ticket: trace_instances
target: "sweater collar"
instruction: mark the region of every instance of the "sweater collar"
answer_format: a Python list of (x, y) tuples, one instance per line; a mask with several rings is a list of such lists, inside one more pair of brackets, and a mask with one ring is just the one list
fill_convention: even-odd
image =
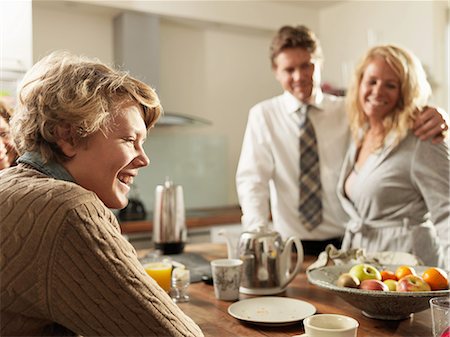
[(70, 175), (64, 167), (58, 163), (54, 161), (45, 162), (39, 153), (35, 152), (26, 152), (17, 159), (18, 163), (22, 163), (30, 165), (37, 170), (46, 175), (53, 178), (70, 182), (75, 182), (74, 178)]

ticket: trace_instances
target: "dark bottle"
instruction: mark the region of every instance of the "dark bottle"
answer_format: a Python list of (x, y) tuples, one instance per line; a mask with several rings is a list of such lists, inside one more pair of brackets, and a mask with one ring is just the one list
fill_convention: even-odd
[(131, 184), (131, 189), (129, 195), (129, 200), (128, 204), (125, 208), (120, 210), (118, 216), (120, 221), (129, 221), (146, 220), (146, 211), (144, 205), (140, 199), (138, 193), (137, 186)]

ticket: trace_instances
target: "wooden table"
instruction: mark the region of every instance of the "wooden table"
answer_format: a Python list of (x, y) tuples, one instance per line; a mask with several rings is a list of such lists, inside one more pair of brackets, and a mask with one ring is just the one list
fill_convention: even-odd
[[(306, 301), (314, 305), (319, 313), (334, 313), (350, 316), (359, 321), (358, 337), (399, 336), (405, 337), (424, 336), (432, 336), (431, 327), (431, 315), (429, 310), (414, 314), (409, 319), (400, 321), (390, 321), (376, 320), (365, 317), (359, 309), (353, 307), (336, 295), (329, 291), (308, 283), (304, 270), (316, 257), (306, 257), (303, 270), (290, 284), (285, 292), (275, 296), (284, 296)], [(238, 321), (227, 313), (227, 309), (232, 303), (215, 299), (213, 287), (200, 282), (189, 285), (190, 303), (180, 303), (179, 307), (199, 325), (206, 336), (234, 337), (239, 336), (257, 337), (262, 336), (292, 336), (302, 334), (304, 331), (302, 323), (281, 327), (263, 327)], [(199, 244), (187, 245), (185, 251), (200, 254), (209, 260), (226, 257), (226, 248), (224, 244)], [(240, 294), (240, 299), (251, 298), (252, 296)]]

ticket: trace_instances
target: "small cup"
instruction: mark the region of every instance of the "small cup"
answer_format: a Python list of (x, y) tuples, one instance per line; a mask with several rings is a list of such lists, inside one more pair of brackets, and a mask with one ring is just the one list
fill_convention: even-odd
[(163, 259), (165, 260), (151, 262), (144, 264), (144, 268), (148, 275), (154, 279), (158, 284), (162, 288), (167, 292), (169, 292), (171, 288), (171, 282), (172, 264), (170, 260)]
[(239, 299), (239, 289), (241, 280), (241, 276), (242, 268), (243, 261), (239, 259), (219, 259), (211, 261), (212, 274), (213, 278), (214, 288), (215, 295), (217, 299), (228, 301), (233, 301)]
[(436, 337), (446, 336), (447, 332), (450, 336), (450, 298), (446, 297), (435, 297), (430, 299), (430, 304), (432, 320), (432, 326), (433, 336)]
[(318, 314), (306, 318), (303, 320), (306, 336), (309, 337), (357, 337), (357, 330), (359, 325), (358, 321), (353, 318), (347, 316), (335, 314)]
[(177, 267), (173, 269), (172, 274), (172, 283), (171, 296), (174, 302), (177, 303), (188, 302), (189, 300), (188, 288), (190, 283), (190, 271), (184, 267)]

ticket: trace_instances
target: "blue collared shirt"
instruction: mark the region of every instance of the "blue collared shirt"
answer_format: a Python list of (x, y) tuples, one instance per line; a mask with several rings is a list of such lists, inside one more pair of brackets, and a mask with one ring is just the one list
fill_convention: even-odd
[(58, 163), (54, 161), (50, 161), (45, 163), (40, 154), (36, 152), (27, 152), (18, 158), (17, 162), (26, 164), (30, 165), (42, 173), (50, 177), (60, 180), (71, 182), (75, 182), (74, 178), (70, 175), (64, 167)]

